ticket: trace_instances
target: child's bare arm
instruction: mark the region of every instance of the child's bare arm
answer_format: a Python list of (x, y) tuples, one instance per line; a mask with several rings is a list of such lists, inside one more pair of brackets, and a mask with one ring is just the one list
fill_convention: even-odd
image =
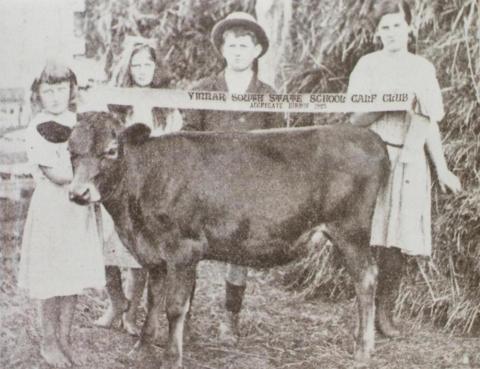
[(362, 127), (367, 127), (369, 126), (380, 118), (384, 113), (382, 112), (369, 112), (367, 113), (355, 113), (351, 114), (350, 119), (351, 124)]
[(454, 193), (461, 191), (461, 184), (459, 180), (448, 168), (446, 160), (444, 155), (439, 128), (437, 122), (431, 120), (430, 127), (430, 131), (426, 139), (426, 146), (435, 168), (439, 180), (440, 188), (444, 191), (447, 186)]
[(39, 165), (40, 168), (42, 172), (49, 180), (58, 185), (65, 185), (70, 183), (72, 179), (72, 178), (71, 174), (65, 172), (54, 168), (41, 165)]

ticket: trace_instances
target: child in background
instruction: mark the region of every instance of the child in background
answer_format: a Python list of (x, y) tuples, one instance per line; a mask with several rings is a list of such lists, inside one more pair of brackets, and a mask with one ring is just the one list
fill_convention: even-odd
[(33, 174), (36, 185), (30, 204), (23, 236), (18, 283), (20, 288), (25, 290), (30, 298), (39, 300), (38, 310), (42, 332), (41, 355), (49, 365), (57, 367), (68, 367), (75, 363), (70, 346), (70, 333), (78, 294), (86, 288), (102, 288), (105, 282), (102, 247), (97, 227), (93, 206), (80, 206), (70, 201), (68, 195), (68, 186), (72, 178), (72, 168), (66, 143), (53, 143), (46, 140), (36, 128), (43, 122), (54, 121), (69, 128), (76, 124), (75, 103), (77, 83), (75, 74), (66, 66), (53, 61), (48, 61), (40, 74), (34, 81), (31, 88), (31, 99), (34, 115), (29, 125), (26, 142), (28, 158), (33, 167)]
[[(242, 12), (234, 12), (216, 24), (211, 33), (211, 40), (217, 52), (224, 60), (224, 70), (215, 76), (202, 81), (194, 88), (203, 91), (222, 91), (232, 93), (258, 93), (262, 94), (275, 93), (275, 89), (258, 79), (258, 59), (268, 51), (269, 42), (265, 31), (252, 15)], [(229, 111), (189, 110), (184, 113), (184, 130), (193, 131), (221, 131), (226, 132), (276, 128), (284, 127), (285, 123), (282, 114), (266, 112), (243, 112)], [(248, 271), (247, 267), (232, 264), (228, 264), (225, 280), (226, 290), (225, 298), (226, 320), (220, 324), (220, 339), (226, 343), (235, 343), (239, 335), (239, 319), (245, 293)]]
[[(414, 93), (416, 102), (415, 111), (403, 112), (380, 112), (356, 113), (351, 116), (351, 122), (358, 126), (368, 127), (382, 138), (387, 147), (391, 168), (388, 182), (379, 192), (372, 221), (371, 246), (375, 246), (379, 271), (376, 295), (376, 325), (385, 337), (398, 337), (402, 332), (393, 319), (393, 313), (406, 263), (405, 255), (430, 257), (432, 252), (431, 227), (431, 168), (435, 169), (441, 189), (449, 188), (454, 194), (461, 190), (461, 181), (449, 170), (444, 154), (438, 124), (445, 115), (441, 92), (433, 64), (423, 57), (409, 51), (409, 34), (412, 30), (412, 12), (405, 0), (383, 0), (375, 3), (372, 13), (374, 22), (377, 26), (376, 35), (381, 42), (381, 49), (363, 56), (358, 62), (350, 76), (348, 92), (358, 94), (380, 94), (394, 91)], [(427, 160), (426, 151), (431, 156), (432, 168)]]
[[(113, 222), (109, 214), (103, 212), (102, 217), (104, 223), (106, 239), (104, 246), (104, 254), (107, 282), (106, 290), (109, 298), (109, 306), (102, 316), (93, 323), (100, 327), (109, 328), (119, 322), (130, 335), (138, 335), (141, 331), (136, 324), (138, 308), (141, 300), (146, 282), (147, 273), (130, 254), (121, 242), (113, 227)], [(125, 41), (125, 48), (118, 64), (114, 70), (111, 83), (116, 87), (137, 88), (166, 88), (169, 82), (165, 67), (160, 65), (154, 47), (154, 40), (137, 37), (128, 37)], [(108, 109), (126, 126), (139, 122), (147, 124), (152, 130), (152, 135), (158, 135), (176, 129), (168, 122), (172, 121), (172, 115), (169, 109), (153, 108), (143, 105), (129, 106), (109, 104)], [(127, 268), (125, 288), (122, 287), (121, 268)]]
[[(113, 71), (110, 84), (116, 87), (127, 88), (145, 88), (154, 89), (167, 88), (170, 86), (171, 78), (169, 74), (168, 67), (157, 55), (155, 48), (156, 40), (147, 38), (130, 36), (125, 39), (125, 46), (119, 61)], [(152, 136), (155, 136), (174, 131), (180, 130), (182, 123), (179, 113), (176, 109), (170, 109), (154, 107), (150, 107), (144, 104), (138, 104), (135, 106), (129, 106), (108, 104), (108, 109), (116, 115), (119, 120), (127, 126), (136, 123), (141, 122), (148, 125), (152, 130)]]

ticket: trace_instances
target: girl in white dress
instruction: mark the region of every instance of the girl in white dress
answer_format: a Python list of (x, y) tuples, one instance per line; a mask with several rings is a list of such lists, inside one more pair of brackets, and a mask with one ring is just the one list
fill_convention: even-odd
[(426, 59), (408, 51), (409, 34), (411, 30), (411, 11), (406, 2), (397, 0), (385, 0), (379, 2), (374, 10), (377, 27), (376, 35), (381, 41), (382, 49), (362, 57), (358, 62), (351, 74), (349, 82), (349, 94), (374, 93), (381, 97), (383, 93), (414, 93), (416, 102), (410, 112), (378, 112), (353, 114), (351, 120), (353, 124), (368, 127), (380, 135), (386, 144), (391, 164), (391, 170), (388, 182), (379, 194), (373, 218), (370, 244), (377, 247), (379, 272), (376, 303), (377, 307), (377, 327), (385, 336), (394, 337), (401, 333), (392, 321), (392, 312), (398, 292), (404, 265), (404, 254), (431, 256), (431, 185), (430, 170), (425, 150), (428, 151), (442, 190), (448, 188), (454, 192), (460, 191), (461, 187), (459, 180), (448, 168), (443, 152), (438, 124), (445, 115), (440, 88), (437, 80), (434, 66)]
[(98, 232), (93, 206), (80, 206), (70, 201), (68, 195), (68, 185), (72, 178), (72, 169), (66, 143), (52, 143), (43, 138), (36, 128), (43, 122), (53, 121), (71, 128), (76, 122), (74, 98), (76, 89), (76, 77), (70, 69), (50, 60), (32, 84), (32, 105), (37, 111), (29, 125), (26, 142), (29, 161), (32, 165), (33, 173), (36, 185), (30, 204), (23, 236), (18, 283), (20, 288), (25, 290), (30, 298), (40, 300), (38, 309), (42, 328), (41, 354), (48, 364), (61, 367), (70, 366), (74, 363), (70, 345), (70, 331), (78, 295), (86, 288), (102, 288), (105, 284), (102, 247)]

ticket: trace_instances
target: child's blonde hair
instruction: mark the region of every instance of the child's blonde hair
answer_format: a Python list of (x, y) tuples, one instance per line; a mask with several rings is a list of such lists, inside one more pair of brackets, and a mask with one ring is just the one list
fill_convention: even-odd
[(31, 86), (31, 95), (30, 100), (32, 112), (34, 115), (43, 109), (43, 108), (39, 92), (39, 88), (42, 83), (53, 84), (65, 82), (69, 82), (70, 86), (70, 96), (68, 109), (75, 113), (77, 106), (78, 85), (76, 77), (72, 70), (67, 66), (59, 62), (52, 60), (46, 61), (46, 63), (39, 76), (35, 78)]

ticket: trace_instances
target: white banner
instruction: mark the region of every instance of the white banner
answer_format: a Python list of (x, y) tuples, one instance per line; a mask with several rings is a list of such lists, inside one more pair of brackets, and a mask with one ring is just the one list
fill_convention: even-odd
[(269, 94), (247, 93), (242, 94), (222, 92), (202, 91), (188, 91), (165, 89), (135, 88), (94, 87), (83, 92), (80, 110), (84, 111), (91, 110), (104, 110), (107, 104), (128, 105), (134, 106), (168, 108), (210, 110), (237, 111), (266, 112), (304, 113), (338, 113), (384, 111), (401, 111), (410, 110), (414, 96), (406, 92), (387, 92), (379, 94), (342, 94), (332, 93), (310, 94)]

